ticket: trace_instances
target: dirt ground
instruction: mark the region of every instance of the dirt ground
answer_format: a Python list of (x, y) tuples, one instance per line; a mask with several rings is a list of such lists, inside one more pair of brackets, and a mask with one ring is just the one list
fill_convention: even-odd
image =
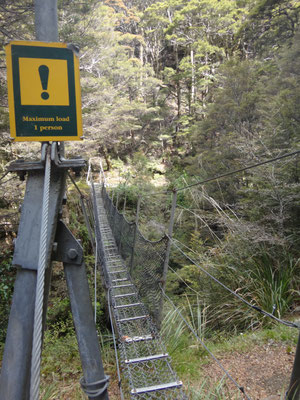
[[(245, 393), (253, 400), (275, 400), (284, 398), (284, 394), (289, 384), (296, 349), (286, 345), (276, 343), (270, 341), (264, 346), (254, 346), (249, 352), (245, 353), (234, 352), (218, 359), (240, 385), (244, 387)], [(211, 363), (205, 369), (205, 374), (211, 383), (217, 383), (222, 379), (224, 372), (220, 369), (216, 363)], [(234, 391), (234, 386), (227, 378), (228, 386), (232, 394)]]

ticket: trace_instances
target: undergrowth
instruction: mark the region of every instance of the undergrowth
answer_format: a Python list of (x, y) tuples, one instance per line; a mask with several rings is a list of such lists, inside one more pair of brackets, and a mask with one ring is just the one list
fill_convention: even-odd
[[(233, 391), (224, 375), (217, 383), (213, 383), (206, 375), (206, 367), (214, 362), (203, 348), (190, 335), (171, 311), (168, 311), (164, 321), (162, 334), (167, 344), (167, 349), (172, 358), (172, 364), (184, 384), (184, 388), (190, 400), (238, 400), (243, 399), (238, 390)], [(82, 375), (75, 334), (69, 327), (65, 336), (60, 336), (60, 330), (46, 331), (42, 364), (42, 400), (55, 400), (59, 398), (63, 400), (69, 399), (78, 400), (86, 399), (81, 390), (79, 380)], [(295, 329), (280, 325), (274, 325), (273, 327), (232, 336), (228, 335), (216, 335), (205, 343), (218, 359), (237, 351), (241, 356), (247, 353), (256, 346), (266, 346), (270, 342), (284, 345), (287, 352), (292, 352), (297, 341), (297, 333)], [(115, 400), (120, 398), (118, 390), (117, 377), (112, 338), (108, 331), (99, 336), (102, 357), (106, 374), (110, 375), (110, 399)]]

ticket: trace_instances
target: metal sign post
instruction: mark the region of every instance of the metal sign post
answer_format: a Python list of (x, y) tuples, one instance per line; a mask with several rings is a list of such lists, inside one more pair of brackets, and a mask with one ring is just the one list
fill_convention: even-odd
[[(51, 276), (51, 260), (63, 262), (84, 376), (81, 381), (82, 388), (90, 399), (101, 400), (108, 400), (108, 378), (104, 373), (91, 302), (81, 246), (61, 220), (61, 212), (66, 183), (66, 174), (69, 168), (79, 171), (85, 164), (83, 159), (65, 160), (64, 155), (64, 144), (55, 141), (76, 140), (81, 134), (81, 121), (79, 79), (75, 68), (76, 58), (71, 50), (65, 45), (58, 43), (30, 42), (12, 42), (7, 48), (11, 134), (16, 141), (45, 141), (54, 140), (53, 144), (43, 143), (41, 160), (32, 162), (13, 162), (8, 169), (23, 176), (28, 173), (26, 189), (13, 259), (13, 264), (18, 268), (7, 333), (0, 378), (0, 400), (39, 400), (39, 388), (40, 362), (43, 332), (45, 324)], [(58, 42), (56, 0), (36, 0), (36, 23), (37, 39)]]

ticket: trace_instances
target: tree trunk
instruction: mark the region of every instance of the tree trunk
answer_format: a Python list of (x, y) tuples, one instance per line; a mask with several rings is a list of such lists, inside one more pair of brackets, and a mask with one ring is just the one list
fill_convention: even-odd
[(179, 122), (181, 115), (181, 87), (179, 75), (179, 65), (178, 52), (178, 48), (176, 44), (174, 46), (175, 55), (176, 67), (177, 82), (176, 82), (177, 102), (177, 121), (175, 130), (175, 134), (173, 140), (173, 144), (176, 148), (177, 140), (177, 133), (179, 130)]

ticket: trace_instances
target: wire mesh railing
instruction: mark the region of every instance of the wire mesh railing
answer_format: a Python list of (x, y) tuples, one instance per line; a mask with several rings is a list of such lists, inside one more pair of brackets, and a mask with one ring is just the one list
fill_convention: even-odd
[[(166, 256), (168, 253), (168, 247), (175, 247), (180, 256), (199, 267), (201, 267), (177, 246), (180, 242), (172, 238), (172, 228), (170, 234), (155, 242), (148, 241), (138, 229), (137, 218), (135, 222), (129, 222), (125, 217), (118, 209), (119, 198), (117, 190), (117, 199), (113, 198), (116, 190), (112, 191), (112, 198), (110, 198), (104, 186), (102, 189), (102, 196), (111, 229), (116, 242), (116, 248), (121, 253), (133, 283), (132, 285), (125, 285), (120, 289), (121, 293), (114, 297), (120, 299), (120, 303), (114, 303), (118, 310), (128, 306), (127, 299), (135, 306), (138, 299), (143, 299), (143, 304), (139, 310), (143, 313), (138, 315), (134, 309), (124, 315), (117, 317), (122, 321), (121, 325), (117, 323), (119, 332), (121, 332), (121, 341), (135, 343), (131, 335), (140, 330), (134, 322), (141, 317), (148, 318), (146, 313), (150, 311), (151, 317), (159, 322), (159, 316), (161, 311), (162, 299), (170, 300), (166, 293), (164, 286), (166, 267), (168, 268), (168, 261)], [(289, 326), (299, 328), (298, 324), (288, 321), (282, 320), (254, 305), (252, 301), (246, 302), (236, 293), (229, 288), (229, 291), (239, 300), (244, 302), (255, 311), (262, 313), (263, 315), (274, 319)], [(205, 190), (201, 194), (202, 198), (211, 201), (212, 205), (218, 213), (222, 212), (217, 203), (212, 202), (213, 198), (205, 196)], [(245, 398), (249, 398), (244, 391), (230, 375), (226, 373), (228, 377), (237, 387)], [(198, 214), (187, 208), (177, 204), (177, 207), (185, 211), (192, 212), (194, 218), (201, 218)], [(135, 293), (128, 293), (124, 286), (129, 286), (138, 293), (138, 297), (129, 297)], [(153, 340), (153, 334), (142, 335), (145, 340)], [(207, 229), (211, 228), (209, 227), (202, 215), (201, 222)], [(177, 191), (173, 190), (173, 198), (176, 209), (176, 197)], [(130, 377), (130, 373), (135, 369), (131, 368), (128, 378), (130, 382), (134, 382), (135, 378)], [(216, 235), (212, 229), (210, 233), (214, 235), (217, 240), (219, 240), (218, 231)], [(123, 322), (127, 324), (128, 329), (126, 334), (124, 330)], [(235, 211), (230, 208), (229, 219), (232, 213), (236, 217)], [(225, 285), (215, 279), (215, 283), (220, 284), (225, 290)], [(263, 162), (251, 167), (252, 168), (268, 162)], [(188, 185), (183, 188), (188, 189), (194, 185)], [(241, 171), (237, 170), (229, 174), (234, 174)], [(124, 280), (118, 274), (119, 281)], [(214, 359), (223, 370), (223, 368), (212, 355)], [(214, 180), (218, 178), (212, 178), (206, 181)], [(195, 197), (194, 191), (190, 196)], [(124, 349), (120, 343), (120, 350)], [(121, 357), (128, 357), (125, 353)], [(143, 321), (139, 321), (142, 322), (139, 326), (143, 326)], [(129, 318), (131, 321), (123, 321)], [(140, 348), (144, 349), (142, 343)], [(203, 182), (196, 182), (199, 185)], [(179, 314), (178, 309), (174, 310)], [(146, 374), (144, 370), (141, 374)], [(289, 155), (295, 155), (294, 152)], [(295, 365), (298, 365), (295, 359)], [(207, 275), (212, 278), (211, 274)]]
[(109, 222), (116, 244), (121, 256), (130, 272), (131, 276), (136, 287), (143, 302), (148, 309), (150, 314), (155, 321), (159, 324), (161, 307), (162, 293), (159, 287), (163, 280), (164, 263), (168, 240), (167, 234), (157, 241), (150, 241), (146, 239), (140, 231), (136, 222), (129, 222), (122, 213), (120, 213), (109, 196), (104, 185), (102, 188), (102, 195)]
[[(100, 262), (112, 318), (112, 330), (118, 334), (118, 346), (120, 362), (125, 378), (125, 386), (129, 386), (131, 399), (185, 399), (186, 397), (182, 390), (182, 386), (170, 364), (170, 358), (161, 340), (154, 321), (158, 316), (160, 300), (157, 293), (149, 288), (149, 292), (144, 291), (145, 280), (155, 279), (155, 285), (162, 296), (157, 279), (161, 279), (164, 261), (163, 252), (165, 248), (166, 239), (156, 242), (150, 242), (141, 235), (135, 223), (130, 223), (118, 211), (104, 188), (97, 184), (92, 183), (92, 193), (96, 225), (97, 255)], [(142, 247), (142, 258), (136, 257)], [(149, 260), (147, 264), (143, 258), (147, 256)], [(130, 271), (136, 276), (133, 280)], [(151, 258), (154, 263), (151, 267)], [(121, 398), (123, 398), (122, 389), (121, 390)]]

